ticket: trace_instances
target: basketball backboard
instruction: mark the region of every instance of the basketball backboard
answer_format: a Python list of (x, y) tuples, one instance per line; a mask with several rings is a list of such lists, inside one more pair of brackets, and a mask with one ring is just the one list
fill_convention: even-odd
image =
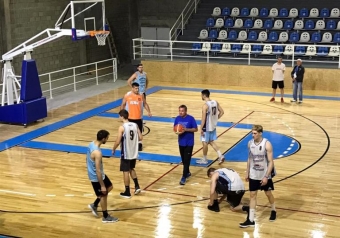
[(71, 1), (66, 7), (60, 16), (55, 26), (56, 29), (71, 28), (72, 32), (72, 41), (80, 40), (91, 36), (93, 37), (96, 32), (101, 31), (108, 31), (106, 22), (105, 9), (105, 0), (81, 0), (79, 1)]

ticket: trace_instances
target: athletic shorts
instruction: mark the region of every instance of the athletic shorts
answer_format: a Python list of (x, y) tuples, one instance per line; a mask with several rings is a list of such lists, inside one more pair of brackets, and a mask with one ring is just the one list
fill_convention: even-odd
[(206, 132), (205, 131), (203, 135), (201, 135), (201, 141), (204, 142), (210, 143), (209, 142), (217, 140), (217, 138), (216, 129), (212, 130), (214, 131)]
[(136, 164), (136, 159), (130, 160), (125, 159), (121, 159), (120, 162), (120, 171), (124, 172), (128, 172), (133, 169), (135, 168)]
[(284, 88), (284, 81), (274, 81), (273, 79), (272, 83), (272, 87), (273, 89), (277, 89), (278, 86), (281, 90), (282, 89)]
[(229, 191), (228, 188), (228, 187), (217, 181), (215, 191), (217, 192), (215, 193), (227, 195), (227, 200), (226, 200), (230, 205), (230, 206), (234, 208), (241, 204), (241, 201), (245, 192), (244, 190), (233, 191)]
[(144, 92), (143, 94), (146, 101), (146, 93)]
[(141, 119), (135, 119), (137, 120), (133, 119), (128, 119), (130, 123), (131, 122), (136, 123), (138, 127), (141, 132), (143, 131), (143, 120)]
[[(101, 186), (99, 182), (91, 182), (95, 193), (97, 197), (105, 195), (101, 192)], [(103, 181), (106, 188), (112, 187), (112, 184), (110, 180), (107, 176), (106, 174), (105, 177)]]
[(268, 181), (266, 185), (265, 186), (261, 186), (261, 180), (257, 180), (249, 179), (249, 191), (255, 191), (260, 190), (269, 191), (274, 190), (274, 185), (272, 179), (268, 179)]

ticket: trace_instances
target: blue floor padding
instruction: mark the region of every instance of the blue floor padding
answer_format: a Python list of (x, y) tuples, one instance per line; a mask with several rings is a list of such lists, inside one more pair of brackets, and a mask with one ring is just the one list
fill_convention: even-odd
[[(143, 121), (158, 122), (173, 123), (175, 119), (173, 118), (162, 117), (156, 116), (149, 117), (145, 116), (144, 118), (143, 116)], [(116, 113), (105, 112), (100, 114), (97, 116), (112, 118), (119, 118), (119, 114), (117, 113)], [(234, 128), (243, 129), (251, 129), (253, 125), (251, 124), (245, 124), (239, 123), (241, 124), (237, 124)], [(230, 127), (235, 124), (234, 123), (228, 122), (218, 122), (217, 126), (222, 127)], [(201, 124), (201, 120), (196, 120), (196, 122), (199, 126)]]
[[(72, 153), (83, 154), (85, 155), (87, 151), (87, 147), (85, 146), (72, 145), (52, 143), (47, 142), (35, 141), (30, 141), (20, 145), (22, 147), (34, 149), (47, 150), (55, 151)], [(180, 156), (175, 156), (159, 154), (155, 154), (143, 152), (139, 152), (139, 159), (142, 160), (157, 162), (178, 164), (181, 160)], [(120, 153), (118, 149), (113, 157), (112, 154), (112, 150), (110, 149), (102, 148), (102, 152), (103, 156), (115, 158), (119, 158)], [(192, 158), (191, 166), (206, 167), (207, 165), (196, 164), (196, 160), (199, 158)], [(209, 165), (212, 161), (208, 160)]]
[[(281, 158), (289, 156), (297, 152), (300, 148), (300, 144), (296, 140), (289, 137), (288, 136), (273, 132), (263, 132), (263, 137), (268, 139), (271, 143), (273, 147), (273, 159), (279, 159), (278, 156), (282, 155)], [(229, 151), (225, 155), (227, 161), (240, 162), (246, 162), (248, 158), (248, 142), (253, 138), (251, 133), (243, 139)], [(296, 142), (292, 143), (292, 141), (293, 140)], [(286, 149), (291, 148), (288, 150)]]
[[(120, 99), (115, 101), (95, 108), (90, 110), (71, 117), (51, 124), (35, 130), (31, 131), (10, 139), (0, 142), (0, 152), (23, 143), (37, 138), (44, 135), (60, 129), (81, 121), (92, 117), (101, 113), (112, 109), (117, 107), (121, 105), (123, 99)], [(160, 87), (152, 87), (146, 93), (151, 94), (160, 90)]]
[[(224, 90), (220, 90), (210, 89), (208, 90), (212, 93), (232, 94), (243, 95), (262, 96), (272, 97), (272, 93), (252, 92), (242, 91)], [(175, 87), (171, 87), (167, 86), (166, 88), (165, 86), (160, 88), (163, 90), (169, 90), (186, 91), (201, 92), (202, 90), (203, 89), (193, 88)], [(340, 101), (340, 97), (323, 96), (319, 96), (303, 95), (303, 98), (308, 99), (330, 100)], [(292, 96), (293, 95), (289, 94), (284, 95), (287, 97), (291, 97), (292, 99)]]

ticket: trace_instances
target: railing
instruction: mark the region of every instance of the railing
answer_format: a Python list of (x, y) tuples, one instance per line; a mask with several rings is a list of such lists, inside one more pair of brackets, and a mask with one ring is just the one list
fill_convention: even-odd
[[(105, 60), (73, 67), (51, 72), (39, 75), (43, 95), (52, 99), (54, 95), (63, 93), (69, 91), (76, 91), (81, 88), (92, 85), (99, 85), (100, 82), (112, 80), (112, 78), (115, 83), (117, 79), (117, 62), (116, 58), (114, 58)], [(21, 76), (16, 76), (19, 82), (21, 81)], [(4, 84), (0, 84), (0, 88), (1, 90)]]
[[(314, 45), (316, 50), (308, 55), (294, 51), (297, 46), (303, 46), (307, 49), (312, 45), (294, 44), (271, 44), (251, 43), (229, 42), (211, 42), (189, 41), (150, 40), (139, 38), (133, 39), (133, 53), (134, 59), (148, 59), (152, 58), (157, 59), (173, 61), (175, 59), (183, 61), (190, 61), (205, 62), (209, 63), (210, 61), (222, 63), (230, 62), (231, 63), (245, 63), (249, 65), (263, 61), (273, 61), (273, 59), (281, 54), (285, 62), (290, 61), (293, 67), (297, 58), (302, 58), (304, 63), (318, 63), (321, 67), (325, 67), (328, 63), (332, 67), (340, 68), (340, 61), (339, 52), (340, 46), (334, 45)], [(326, 47), (329, 53), (322, 55), (317, 55), (317, 48)], [(274, 46), (283, 46), (283, 52), (273, 52)], [(262, 45), (262, 51), (253, 51), (254, 45)], [(142, 46), (144, 41), (149, 43), (155, 42), (154, 46)], [(233, 45), (239, 45), (241, 46), (239, 51), (233, 50)], [(193, 48), (193, 43), (201, 45), (201, 48)], [(212, 45), (221, 45), (213, 49)], [(319, 68), (318, 64), (315, 66)]]
[[(184, 8), (180, 15), (172, 27), (169, 32), (169, 41), (174, 41), (178, 39), (179, 34), (183, 35), (184, 28), (191, 16), (194, 11), (196, 14), (197, 8), (197, 6), (200, 1), (201, 0), (189, 0), (187, 4)], [(180, 28), (180, 32), (179, 30)]]

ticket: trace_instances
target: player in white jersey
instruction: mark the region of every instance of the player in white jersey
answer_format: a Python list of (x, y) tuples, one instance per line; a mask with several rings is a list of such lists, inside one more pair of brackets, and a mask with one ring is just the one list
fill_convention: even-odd
[(284, 79), (285, 65), (286, 64), (282, 63), (282, 58), (280, 55), (277, 60), (277, 63), (273, 64), (272, 69), (273, 74), (272, 81), (272, 97), (270, 101), (270, 102), (274, 102), (275, 101), (276, 91), (277, 87), (279, 86), (281, 93), (281, 103), (284, 103), (284, 98), (283, 100), (284, 94)]
[(130, 175), (133, 180), (135, 184), (135, 190), (134, 194), (136, 195), (140, 193), (141, 191), (138, 181), (136, 171), (135, 172), (136, 161), (138, 157), (138, 147), (139, 141), (142, 141), (142, 135), (136, 123), (128, 121), (129, 113), (123, 108), (119, 113), (121, 119), (123, 123), (118, 130), (118, 134), (117, 138), (113, 147), (113, 155), (116, 149), (120, 144), (121, 150), (121, 158), (120, 171), (122, 171), (124, 176), (125, 192), (119, 194), (125, 198), (131, 198), (130, 187)]
[(213, 142), (217, 140), (216, 129), (218, 121), (223, 115), (224, 111), (217, 101), (210, 99), (210, 91), (206, 89), (201, 92), (202, 101), (206, 101), (202, 109), (201, 132), (201, 139), (203, 146), (203, 159), (197, 161), (197, 163), (202, 164), (208, 164), (207, 156), (208, 150), (209, 143), (217, 153), (219, 160), (219, 164), (224, 163), (224, 157), (220, 151), (219, 148), (215, 142)]
[[(219, 207), (219, 203), (221, 203), (226, 197), (228, 202), (230, 205), (230, 209), (233, 211), (240, 211), (240, 210), (248, 212), (249, 210), (249, 206), (244, 206), (240, 203), (245, 192), (244, 184), (241, 178), (237, 172), (232, 169), (228, 168), (214, 169), (216, 168), (209, 168), (207, 172), (208, 177), (211, 178), (210, 193), (210, 201), (208, 207), (208, 209), (216, 212), (220, 211)], [(218, 194), (222, 194), (222, 196), (218, 201)]]
[(247, 166), (247, 170), (246, 181), (249, 182), (250, 199), (250, 203), (249, 216), (244, 223), (240, 223), (240, 227), (244, 228), (255, 225), (254, 217), (255, 215), (255, 210), (257, 202), (257, 190), (264, 190), (267, 197), (271, 205), (271, 214), (269, 220), (274, 222), (276, 218), (275, 199), (271, 191), (274, 190), (274, 185), (272, 179), (276, 174), (274, 166), (273, 155), (273, 149), (271, 143), (267, 139), (262, 137), (263, 129), (262, 125), (254, 125), (252, 129), (252, 134), (253, 138), (248, 144), (249, 153)]
[(139, 84), (139, 93), (144, 96), (144, 97), (146, 101), (146, 91), (148, 86), (148, 82), (147, 73), (143, 71), (143, 66), (142, 64), (138, 64), (137, 67), (137, 71), (129, 78), (127, 82), (130, 87), (132, 87), (132, 83), (136, 82), (137, 83)]

